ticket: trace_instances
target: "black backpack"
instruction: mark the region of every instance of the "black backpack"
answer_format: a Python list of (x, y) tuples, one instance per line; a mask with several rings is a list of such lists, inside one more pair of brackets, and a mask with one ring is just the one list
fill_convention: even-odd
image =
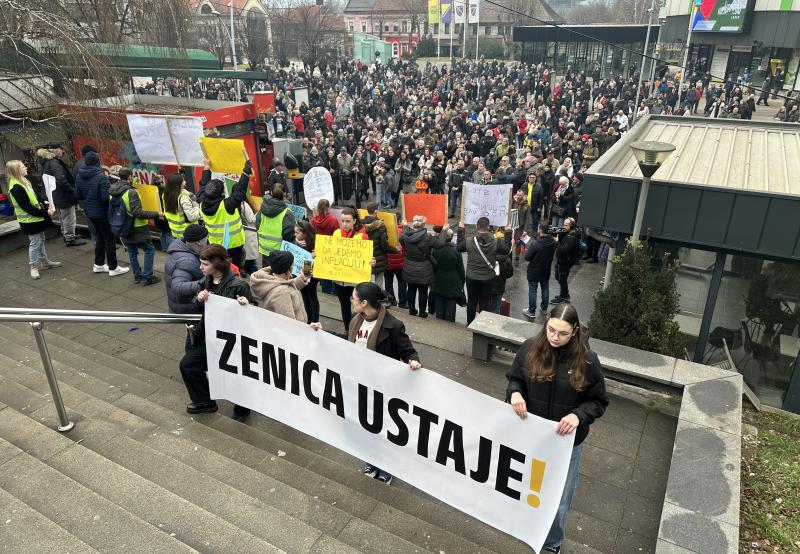
[[(127, 238), (133, 233), (133, 219), (128, 212), (122, 199), (123, 195), (115, 196), (111, 195), (109, 201), (108, 215), (110, 227), (114, 235), (121, 238)], [(123, 194), (128, 194), (128, 190)]]

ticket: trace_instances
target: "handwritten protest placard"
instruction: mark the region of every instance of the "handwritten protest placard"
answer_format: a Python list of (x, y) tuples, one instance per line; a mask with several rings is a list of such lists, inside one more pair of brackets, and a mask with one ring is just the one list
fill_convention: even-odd
[(463, 220), (465, 224), (475, 224), (480, 217), (488, 217), (491, 225), (496, 226), (507, 226), (509, 221), (509, 207), (512, 184), (500, 184), (482, 185), (464, 182), (462, 203), (463, 209)]
[(178, 163), (183, 166), (204, 166), (204, 155), (199, 143), (199, 139), (204, 136), (202, 121), (201, 117), (167, 117), (168, 128), (171, 136), (176, 158)]
[(349, 283), (359, 283), (370, 280), (371, 272), (370, 262), (373, 255), (373, 244), (371, 240), (365, 240), (319, 235), (316, 237), (315, 250), (316, 254), (313, 272), (313, 276), (319, 279), (327, 279)]
[(293, 254), (294, 258), (292, 269), (292, 274), (296, 276), (300, 274), (302, 270), (304, 262), (313, 262), (313, 258), (310, 252), (294, 244), (284, 240), (281, 244), (280, 251), (287, 251)]
[(427, 194), (402, 194), (400, 198), (403, 216), (406, 220), (410, 223), (415, 215), (421, 215), (425, 217), (428, 225), (445, 225), (447, 222), (447, 195)]
[(138, 157), (143, 162), (158, 164), (174, 165), (178, 163), (170, 135), (168, 124), (165, 117), (130, 114), (127, 117), (131, 137)]
[(329, 171), (321, 167), (312, 167), (305, 175), (303, 182), (304, 195), (307, 206), (312, 209), (315, 209), (320, 199), (325, 198), (333, 205), (334, 199), (333, 183)]
[(307, 218), (307, 212), (305, 207), (297, 205), (291, 204), (287, 204), (288, 208), (294, 215), (295, 221), (299, 221)]
[(206, 156), (211, 163), (211, 172), (218, 172), (239, 175), (242, 171), (247, 160), (244, 148), (244, 141), (239, 139), (229, 139), (205, 137), (201, 137), (199, 141), (202, 146)]

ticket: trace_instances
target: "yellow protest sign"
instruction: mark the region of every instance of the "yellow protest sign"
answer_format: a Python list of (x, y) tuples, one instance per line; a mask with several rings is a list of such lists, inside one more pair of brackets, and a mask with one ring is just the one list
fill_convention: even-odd
[(373, 242), (369, 240), (353, 239), (341, 237), (318, 235), (315, 244), (315, 259), (313, 269), (313, 277), (320, 279), (327, 279), (349, 283), (359, 283), (370, 280), (371, 272), (370, 262), (373, 256)]
[(246, 159), (244, 147), (244, 141), (239, 139), (228, 139), (205, 137), (201, 137), (199, 140), (206, 156), (211, 163), (211, 172), (227, 173), (238, 175), (242, 172)]
[(144, 211), (163, 212), (158, 186), (138, 183), (133, 186), (137, 191)]
[[(379, 220), (383, 221), (387, 229), (389, 245), (396, 247), (399, 247), (398, 227), (396, 215), (394, 212), (388, 212), (378, 211), (376, 215)], [(359, 218), (362, 220), (368, 216), (366, 209), (358, 209)]]

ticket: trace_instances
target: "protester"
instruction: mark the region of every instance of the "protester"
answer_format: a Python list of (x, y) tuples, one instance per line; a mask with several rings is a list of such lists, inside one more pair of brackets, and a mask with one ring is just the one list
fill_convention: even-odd
[(564, 536), (565, 525), (578, 479), (583, 442), (588, 434), (590, 425), (603, 414), (609, 403), (606, 393), (602, 366), (596, 354), (587, 347), (577, 312), (571, 304), (565, 303), (553, 308), (538, 334), (521, 345), (506, 376), (508, 381), (506, 399), (520, 418), (525, 419), (529, 413), (558, 423), (556, 431), (560, 436), (576, 433), (568, 471), (558, 510), (544, 544), (544, 551), (559, 553)]
[(63, 160), (63, 150), (59, 144), (51, 143), (44, 148), (37, 150), (37, 156), (40, 160), (42, 174), (50, 175), (55, 179), (56, 187), (52, 194), (54, 206), (58, 211), (61, 225), (61, 232), (66, 246), (70, 247), (85, 244), (85, 240), (76, 235), (76, 206), (78, 202), (75, 198), (75, 185), (74, 176)]
[[(456, 313), (456, 305), (460, 302), (466, 303), (464, 292), (465, 276), (465, 270), (462, 256), (456, 249), (452, 242), (453, 230), (448, 228), (445, 232), (445, 241), (441, 246), (433, 248), (432, 255), (434, 262), (434, 279), (430, 293), (433, 298), (436, 318), (454, 322)], [(434, 233), (441, 233), (443, 229), (440, 225), (433, 228)]]
[(165, 262), (164, 279), (167, 295), (168, 308), (171, 313), (181, 314), (186, 313), (196, 313), (196, 307), (194, 301), (200, 289), (203, 276), (200, 266), (200, 252), (207, 244), (208, 231), (203, 226), (196, 224), (191, 224), (184, 229), (182, 237), (173, 241), (168, 248)]
[[(411, 225), (405, 227), (399, 239), (405, 250), (405, 257), (403, 269), (403, 278), (407, 287), (407, 296), (409, 315), (428, 318), (428, 297), (429, 287), (434, 283), (434, 270), (431, 255), (432, 250), (443, 245), (446, 239), (447, 226), (444, 226), (439, 234), (431, 235), (426, 228), (426, 217), (419, 215), (414, 215)], [(419, 311), (416, 302), (418, 292)]]
[[(75, 178), (75, 199), (82, 203), (87, 218), (91, 223), (95, 236), (93, 273), (107, 273), (111, 276), (117, 276), (128, 272), (131, 268), (118, 265), (116, 249), (116, 239), (109, 224), (109, 201), (111, 186), (110, 178), (103, 172), (100, 158), (97, 152), (92, 150), (85, 153)], [(119, 181), (118, 177), (115, 182)]]
[(467, 240), (463, 221), (459, 222), (457, 238), (457, 251), (467, 253), (466, 277), (467, 299), (467, 326), (474, 320), (477, 310), (491, 312), (495, 277), (499, 274), (499, 267), (496, 268), (498, 255), (507, 255), (511, 250), (511, 228), (506, 226), (503, 240), (496, 239), (493, 235), (487, 217), (480, 217), (476, 223), (476, 234), (471, 240)]
[(529, 241), (524, 258), (528, 263), (526, 276), (528, 284), (528, 307), (522, 312), (525, 317), (532, 319), (536, 318), (536, 309), (537, 291), (541, 289), (541, 300), (540, 307), (543, 314), (547, 312), (549, 301), (549, 284), (551, 273), (552, 262), (556, 252), (557, 243), (554, 237), (549, 234), (549, 227), (547, 223), (540, 223), (537, 230), (535, 240)]
[[(401, 246), (399, 253), (387, 253), (387, 267), (384, 276), (384, 285), (391, 305), (395, 305), (399, 308), (404, 309), (408, 309), (407, 298), (407, 286), (403, 278), (403, 269), (405, 261), (405, 249)], [(398, 237), (402, 235), (403, 227), (398, 224)], [(397, 279), (397, 296), (394, 292), (394, 280)]]
[(280, 185), (285, 191), (288, 190), (287, 185), (287, 178), (284, 164), (280, 159), (276, 158), (273, 161), (272, 168), (268, 176), (267, 185), (267, 193), (270, 193), (276, 185)]
[[(200, 282), (200, 289), (195, 299), (197, 310), (203, 313), (203, 317), (191, 334), (191, 346), (180, 362), (180, 371), (191, 401), (186, 407), (186, 411), (191, 414), (216, 412), (218, 408), (216, 401), (211, 399), (207, 374), (206, 348), (204, 324), (205, 320), (204, 305), (211, 294), (236, 300), (240, 305), (255, 304), (247, 283), (235, 276), (231, 268), (232, 261), (224, 247), (218, 244), (209, 244), (202, 249), (199, 255), (201, 271), (204, 277)], [(234, 405), (233, 418), (238, 421), (243, 421), (251, 414), (249, 409)]]
[(272, 312), (303, 322), (307, 322), (307, 316), (301, 292), (308, 284), (310, 276), (302, 273), (296, 277), (292, 277), (292, 265), (294, 261), (293, 253), (281, 250), (272, 252), (267, 256), (267, 265), (250, 276), (250, 284), (252, 295), (258, 306)]
[(224, 197), (224, 181), (211, 178), (210, 161), (206, 161), (200, 184), (202, 190), (200, 200), (201, 211), (209, 234), (208, 240), (210, 244), (220, 244), (226, 248), (234, 265), (238, 268), (243, 268), (245, 260), (244, 246), (246, 240), (239, 209), (249, 190), (249, 181), (252, 171), (251, 162), (247, 159), (239, 180), (233, 187), (229, 196)]
[(258, 250), (262, 257), (262, 265), (268, 265), (266, 259), (271, 252), (280, 250), (282, 241), (293, 242), (295, 219), (294, 213), (290, 210), (284, 198), (285, 191), (281, 185), (276, 184), (272, 189), (269, 195), (265, 195), (260, 209), (255, 220), (255, 225), (258, 230)]
[(526, 197), (526, 191), (521, 188), (515, 192), (514, 196), (513, 209), (517, 209), (517, 225), (513, 232), (512, 242), (513, 246), (513, 267), (519, 266), (521, 249), (522, 244), (520, 240), (526, 228), (531, 209)]
[[(301, 289), (301, 293), (307, 316), (307, 323), (319, 322), (320, 309), (320, 305), (317, 292), (318, 279), (311, 277), (306, 286)], [(315, 255), (316, 233), (310, 222), (306, 220), (300, 220), (295, 225), (295, 235), (294, 244), (302, 248), (313, 255)]]
[(570, 296), (568, 285), (568, 276), (573, 265), (577, 262), (580, 257), (580, 236), (574, 219), (570, 217), (564, 221), (564, 230), (555, 237), (558, 244), (556, 248), (556, 278), (558, 281), (560, 289), (559, 295), (554, 298), (550, 303), (557, 304), (564, 302), (569, 302)]
[[(358, 213), (354, 208), (347, 207), (342, 210), (341, 219), (341, 227), (334, 232), (332, 236), (363, 240), (369, 240), (362, 223), (359, 218)], [(355, 283), (351, 283), (340, 281), (334, 281), (335, 291), (339, 301), (342, 319), (345, 329), (348, 330), (352, 318), (351, 305), (350, 300)], [(376, 261), (373, 256), (370, 263), (373, 268)]]
[(164, 216), (168, 224), (173, 239), (182, 239), (185, 230), (188, 226), (201, 220), (201, 213), (199, 205), (188, 190), (184, 175), (180, 172), (176, 172), (168, 177), (162, 197), (162, 203), (164, 207)]
[(17, 220), (23, 233), (28, 234), (30, 275), (32, 279), (40, 279), (39, 269), (49, 269), (62, 266), (61, 262), (49, 260), (46, 251), (46, 240), (45, 231), (53, 224), (50, 218), (55, 212), (55, 207), (49, 206), (48, 202), (37, 194), (27, 177), (28, 173), (27, 168), (20, 160), (9, 160), (6, 164), (6, 173), (9, 193)]
[(388, 231), (384, 222), (377, 217), (378, 208), (379, 206), (377, 202), (369, 202), (366, 207), (367, 215), (363, 221), (368, 238), (373, 242), (373, 256), (376, 262), (372, 269), (372, 276), (370, 280), (375, 283), (380, 287), (385, 288), (384, 274), (387, 267), (389, 254), (399, 252), (399, 248), (389, 245)]
[[(129, 217), (133, 219), (133, 225), (131, 234), (121, 238), (126, 247), (135, 283), (147, 286), (158, 283), (162, 280), (153, 274), (153, 268), (155, 253), (155, 248), (152, 242), (151, 233), (147, 220), (163, 218), (163, 213), (156, 211), (147, 211), (143, 209), (137, 190), (131, 185), (130, 180), (132, 173), (130, 169), (124, 167), (120, 172), (120, 180), (111, 185), (109, 189), (110, 197), (115, 198), (122, 202)], [(139, 250), (143, 251), (143, 267), (139, 264)]]
[[(419, 356), (405, 331), (404, 324), (387, 311), (384, 305), (387, 298), (379, 286), (368, 281), (354, 286), (351, 295), (351, 304), (355, 315), (348, 327), (348, 341), (388, 357), (408, 364), (410, 369), (415, 370), (422, 367)], [(392, 475), (370, 463), (365, 463), (362, 470), (364, 475), (375, 478), (387, 485), (392, 482)]]

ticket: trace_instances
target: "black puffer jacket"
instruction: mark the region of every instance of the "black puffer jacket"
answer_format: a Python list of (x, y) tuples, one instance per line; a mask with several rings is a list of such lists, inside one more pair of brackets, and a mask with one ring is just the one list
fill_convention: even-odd
[(368, 216), (363, 219), (364, 229), (367, 233), (369, 239), (373, 241), (373, 256), (376, 260), (376, 264), (372, 269), (373, 274), (381, 273), (386, 270), (388, 263), (388, 253), (396, 253), (401, 250), (389, 244), (388, 233), (387, 229), (383, 221), (374, 216)]
[(108, 177), (101, 168), (99, 155), (95, 152), (89, 152), (83, 159), (81, 166), (78, 170), (75, 181), (75, 198), (80, 204), (89, 218), (99, 219), (108, 217), (108, 209), (110, 189), (110, 182)]
[(417, 229), (408, 225), (404, 230), (399, 240), (406, 250), (405, 260), (403, 268), (403, 278), (407, 283), (419, 285), (431, 285), (434, 281), (434, 271), (431, 256), (431, 250), (444, 244), (446, 235), (442, 233), (436, 236), (430, 235), (425, 227)]
[(200, 282), (203, 277), (200, 267), (199, 255), (193, 250), (180, 238), (171, 243), (167, 251), (167, 257), (165, 264), (164, 280), (166, 288), (168, 305), (171, 313), (197, 313), (198, 309), (194, 300), (200, 289)]
[(525, 254), (525, 259), (528, 263), (527, 270), (527, 280), (530, 282), (538, 282), (550, 279), (551, 273), (552, 262), (555, 255), (557, 243), (551, 235), (547, 234), (536, 238), (536, 240), (530, 242)]
[[(226, 298), (235, 299), (239, 296), (246, 297), (251, 305), (256, 305), (256, 302), (252, 295), (248, 283), (238, 277), (229, 269), (223, 276), (219, 284), (214, 288), (212, 276), (206, 276), (200, 283), (200, 290), (206, 290), (213, 291), (212, 293)], [(204, 324), (205, 315), (204, 310), (205, 304), (198, 302), (195, 295), (194, 303), (195, 313), (203, 313), (203, 318), (197, 328), (195, 335), (203, 342), (205, 337)]]
[(586, 353), (586, 366), (583, 391), (576, 391), (570, 384), (569, 379), (568, 356), (565, 348), (556, 349), (556, 357), (557, 367), (554, 380), (547, 382), (533, 382), (529, 378), (525, 362), (529, 348), (533, 345), (534, 339), (528, 339), (520, 347), (511, 366), (506, 375), (508, 383), (505, 401), (509, 401), (513, 392), (520, 392), (525, 400), (528, 412), (551, 421), (559, 421), (571, 412), (578, 416), (579, 422), (574, 443), (577, 447), (588, 436), (590, 424), (602, 416), (609, 402), (606, 392), (602, 367), (596, 354), (588, 349)]
[(77, 202), (74, 198), (75, 181), (72, 173), (62, 159), (56, 157), (53, 153), (46, 149), (38, 149), (37, 154), (40, 160), (41, 173), (53, 176), (56, 182), (56, 188), (53, 192), (53, 200), (55, 208), (63, 209), (75, 206)]

